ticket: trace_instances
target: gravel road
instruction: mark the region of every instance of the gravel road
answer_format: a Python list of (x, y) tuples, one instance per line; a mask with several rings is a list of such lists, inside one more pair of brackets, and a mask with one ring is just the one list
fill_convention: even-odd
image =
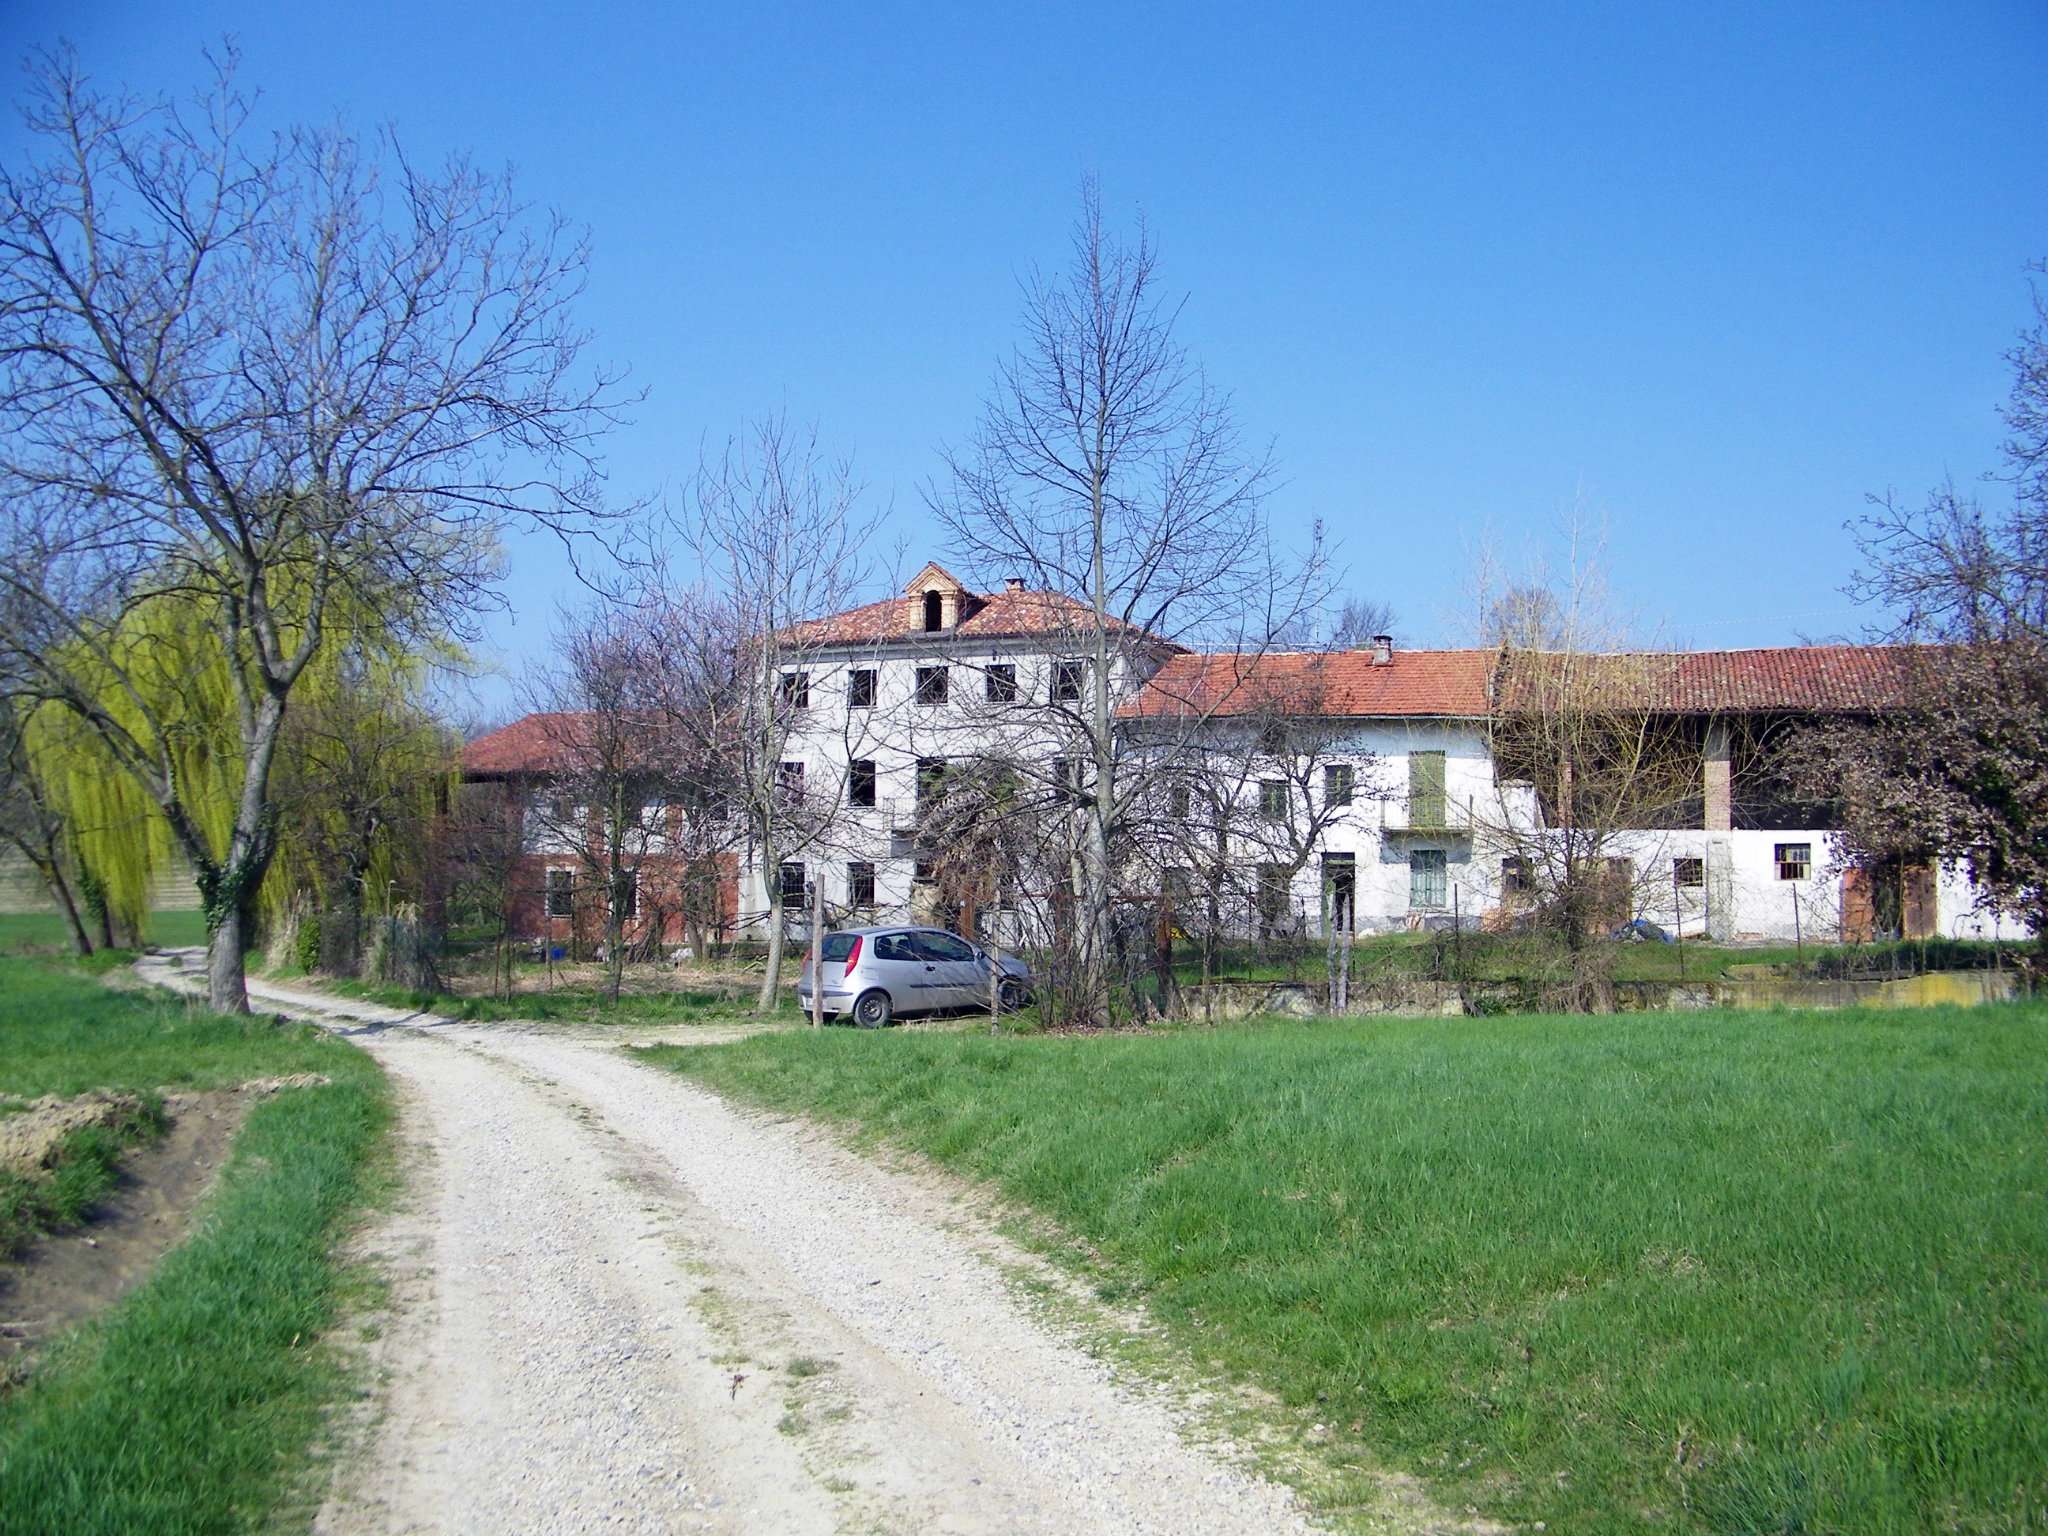
[[(366, 1452), (345, 1469), (317, 1527), (328, 1533), (522, 1531), (1275, 1533), (1311, 1529), (1290, 1491), (1241, 1469), (1227, 1447), (1195, 1435), (1182, 1396), (1122, 1378), (1083, 1349), (1016, 1281), (1045, 1267), (992, 1231), (986, 1214), (947, 1180), (857, 1157), (807, 1123), (747, 1112), (599, 1041), (519, 1026), (462, 1024), (251, 982), (261, 1006), (318, 1017), (376, 1055), (397, 1084), (410, 1192), (373, 1245), (393, 1276), (392, 1314), (376, 1346), (384, 1394)], [(180, 984), (174, 957), (144, 962), (151, 979)]]

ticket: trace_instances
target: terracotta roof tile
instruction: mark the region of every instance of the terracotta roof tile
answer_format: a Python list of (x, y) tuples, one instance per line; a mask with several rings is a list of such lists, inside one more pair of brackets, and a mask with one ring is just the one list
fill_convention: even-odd
[(1485, 650), (1396, 650), (1390, 663), (1377, 666), (1365, 651), (1269, 653), (1258, 657), (1229, 654), (1173, 656), (1119, 712), (1123, 718), (1233, 716), (1281, 708), (1294, 712), (1339, 717), (1480, 717), (1487, 712), (1487, 682), (1496, 654)]
[[(817, 646), (861, 645), (896, 640), (1008, 639), (1070, 635), (1085, 632), (1091, 623), (1089, 606), (1063, 594), (1041, 590), (1006, 591), (988, 594), (961, 594), (962, 615), (953, 630), (931, 634), (923, 629), (921, 603), (914, 597), (896, 596), (792, 627), (789, 633), (792, 643)], [(1146, 632), (1112, 620), (1112, 632), (1140, 637)]]
[[(1284, 705), (1299, 712), (1338, 717), (1484, 717), (1501, 652), (1482, 649), (1396, 651), (1389, 665), (1375, 667), (1368, 652), (1183, 655), (1169, 659), (1142, 692), (1121, 708), (1122, 717), (1240, 715)], [(1619, 702), (1681, 714), (1788, 712), (1863, 712), (1895, 707), (1906, 697), (1912, 666), (1926, 653), (1918, 648), (1875, 645), (1834, 645), (1585, 657), (1581, 662), (1609, 675)], [(1533, 688), (1531, 670), (1559, 660), (1520, 653), (1499, 673), (1511, 699), (1518, 679)]]
[(467, 743), (462, 754), (463, 776), (474, 779), (552, 772), (576, 741), (581, 717), (572, 713), (535, 713), (523, 717)]

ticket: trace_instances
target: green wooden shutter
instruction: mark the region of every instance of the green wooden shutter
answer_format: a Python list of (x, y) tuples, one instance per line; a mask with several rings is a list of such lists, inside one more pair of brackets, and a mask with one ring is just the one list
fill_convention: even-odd
[(1411, 752), (1409, 756), (1409, 825), (1417, 827), (1443, 827), (1446, 823), (1446, 772), (1445, 753), (1441, 751)]

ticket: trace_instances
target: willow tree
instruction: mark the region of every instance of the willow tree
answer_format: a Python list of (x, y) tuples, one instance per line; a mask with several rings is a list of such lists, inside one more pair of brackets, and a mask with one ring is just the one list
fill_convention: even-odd
[[(411, 163), (388, 136), (365, 140), (334, 128), (259, 132), (228, 55), (205, 94), (187, 105), (98, 93), (62, 54), (36, 67), (23, 113), (31, 149), (0, 170), (0, 591), (7, 598), (0, 648), (42, 698), (69, 712), (146, 797), (196, 874), (210, 931), (209, 996), (216, 1009), (245, 1010), (244, 955), (279, 834), (272, 778), (288, 706), (328, 642), (331, 609), (344, 601), (407, 640), (462, 633), (491, 592), (500, 531), (517, 522), (572, 532), (599, 517), (594, 446), (617, 401), (615, 378), (586, 370), (571, 313), (588, 262), (584, 241), (557, 219), (532, 220), (505, 180), (457, 158), (436, 170)], [(158, 660), (123, 638), (135, 612), (175, 593), (202, 615), (229, 689), (231, 814), (224, 839), (209, 837), (181, 753), (179, 726), (144, 682)]]

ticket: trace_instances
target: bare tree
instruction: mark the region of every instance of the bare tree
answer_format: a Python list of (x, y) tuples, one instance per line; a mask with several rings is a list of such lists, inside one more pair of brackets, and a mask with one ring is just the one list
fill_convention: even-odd
[(1596, 544), (1575, 518), (1568, 529), (1572, 556), (1560, 577), (1542, 569), (1492, 596), (1483, 583), (1496, 571), (1482, 570), (1480, 620), (1497, 649), (1486, 727), (1492, 786), (1468, 806), (1474, 843), (1501, 860), (1502, 879), (1491, 894), (1510, 915), (1518, 912), (1561, 939), (1563, 968), (1555, 994), (1557, 1002), (1580, 1009), (1611, 1006), (1610, 948), (1596, 941), (1640, 914), (1664, 888), (1645, 854), (1657, 830), (1697, 824), (1702, 786), (1698, 739), (1669, 705), (1673, 655), (1630, 646), (1608, 607)]
[(845, 786), (805, 781), (790, 750), (806, 729), (810, 663), (832, 647), (820, 619), (848, 606), (870, 572), (877, 518), (859, 510), (859, 489), (848, 464), (827, 461), (813, 431), (797, 432), (778, 416), (756, 422), (700, 470), (683, 536), (704, 578), (717, 591), (743, 685), (714, 698), (712, 712), (697, 715), (727, 758), (722, 786), (744, 825), (752, 862), (764, 889), (767, 955), (755, 1007), (766, 1012), (777, 1003), (786, 938), (782, 867), (831, 842)]
[(1041, 697), (1048, 724), (1070, 738), (1060, 753), (1082, 761), (1072, 908), (1076, 1000), (1083, 1017), (1107, 1018), (1112, 910), (1129, 826), (1152, 786), (1124, 757), (1115, 713), (1122, 696), (1178, 641), (1257, 650), (1314, 608), (1320, 593), (1278, 569), (1261, 507), (1272, 476), (1269, 455), (1242, 446), (1228, 397), (1212, 387), (1173, 336), (1181, 305), (1160, 294), (1156, 248), (1144, 228), (1128, 242), (1105, 228), (1097, 189), (1086, 183), (1065, 272), (1034, 275), (1025, 287), (1022, 346), (998, 367), (993, 391), (967, 447), (947, 453), (948, 480), (927, 491), (927, 504), (971, 569), (1069, 599), (1051, 644), (1082, 668), (1077, 695)]
[[(342, 610), (397, 637), (440, 635), (475, 612), (497, 567), (496, 534), (511, 521), (585, 527), (598, 510), (591, 453), (616, 399), (613, 380), (581, 371), (582, 338), (570, 318), (587, 260), (584, 242), (555, 219), (533, 226), (505, 181), (457, 159), (436, 173), (409, 162), (389, 138), (366, 142), (334, 128), (259, 134), (228, 55), (208, 93), (187, 107), (96, 93), (67, 55), (36, 69), (24, 118), (42, 157), (0, 169), (0, 583), (24, 618), (0, 639), (42, 696), (76, 713), (151, 798), (196, 872), (210, 931), (209, 999), (217, 1009), (247, 1009), (242, 962), (276, 835), (270, 774), (289, 700)], [(216, 843), (189, 798), (144, 677), (151, 611), (164, 602), (195, 604), (213, 630), (232, 679), (242, 772), (226, 839)]]
[(2032, 291), (2034, 322), (2008, 354), (2014, 381), (2002, 414), (2008, 433), (1993, 482), (2007, 488), (2007, 498), (1990, 505), (1945, 483), (1917, 507), (1885, 495), (1854, 528), (1865, 562), (1848, 589), (1887, 614), (1873, 629), (1880, 639), (1925, 643), (1900, 659), (1898, 706), (1868, 718), (1815, 723), (1788, 742), (1778, 765), (1804, 793), (1835, 808), (1847, 860), (1882, 874), (1933, 856), (1967, 863), (1983, 908), (2016, 915), (2048, 944), (2048, 608), (2048, 304), (2037, 282)]

